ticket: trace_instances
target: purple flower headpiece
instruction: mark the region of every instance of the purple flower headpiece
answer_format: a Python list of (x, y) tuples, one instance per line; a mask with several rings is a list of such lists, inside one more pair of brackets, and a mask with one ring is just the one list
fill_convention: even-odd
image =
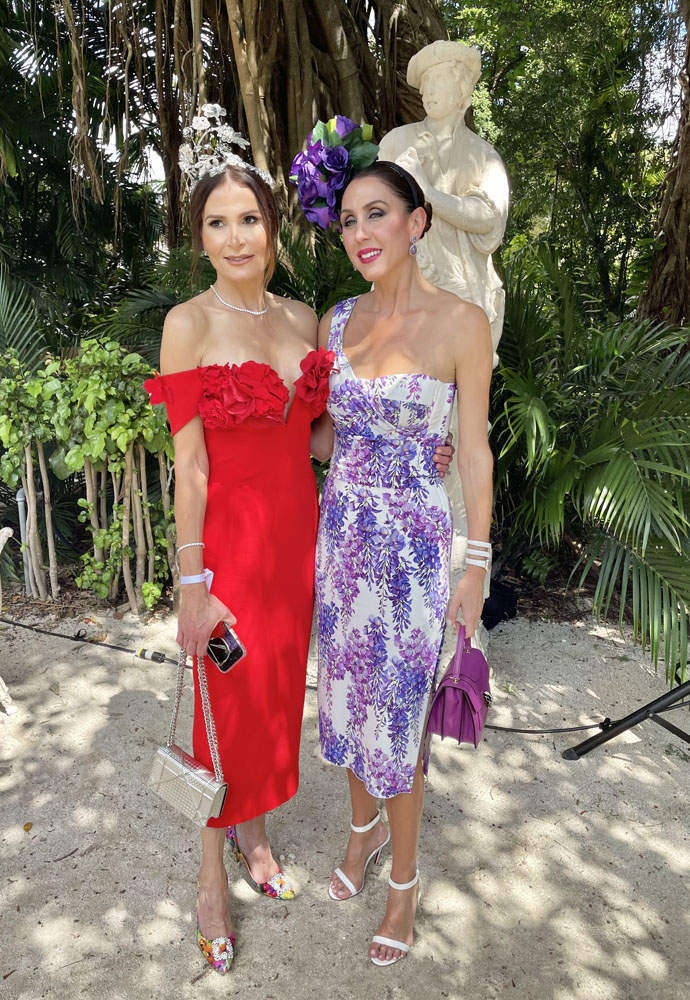
[(326, 123), (318, 120), (308, 137), (306, 150), (297, 154), (293, 160), (289, 180), (297, 186), (298, 199), (307, 219), (327, 230), (339, 217), (338, 206), (341, 192), (348, 182), (353, 171), (369, 166), (377, 158), (378, 146), (371, 141), (373, 131), (370, 125), (360, 126), (345, 116), (337, 115)]

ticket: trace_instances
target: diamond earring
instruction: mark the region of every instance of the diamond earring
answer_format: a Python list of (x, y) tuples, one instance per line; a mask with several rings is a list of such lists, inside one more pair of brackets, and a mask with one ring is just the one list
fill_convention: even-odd
[(417, 252), (417, 236), (412, 236), (409, 249), (409, 254), (414, 257), (416, 256)]

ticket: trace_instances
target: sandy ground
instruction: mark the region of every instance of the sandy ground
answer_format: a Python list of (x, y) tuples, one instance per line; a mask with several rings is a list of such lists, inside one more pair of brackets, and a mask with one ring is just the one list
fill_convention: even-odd
[[(234, 968), (226, 978), (207, 971), (194, 943), (193, 895), (198, 862), (197, 833), (146, 790), (153, 749), (167, 733), (175, 668), (139, 661), (128, 655), (3, 627), (0, 633), (0, 668), (19, 709), (14, 716), (0, 715), (0, 998), (111, 998), (165, 1000), (229, 996), (258, 1000), (446, 998), (552, 1000), (672, 1000), (687, 996), (690, 967), (690, 837), (688, 814), (690, 747), (649, 722), (576, 763), (561, 759), (561, 750), (580, 741), (582, 735), (528, 736), (489, 732), (478, 750), (439, 743), (434, 751), (422, 828), (420, 863), (424, 884), (414, 947), (408, 959), (389, 969), (376, 969), (367, 961), (367, 945), (385, 905), (390, 856), (371, 874), (361, 897), (338, 905), (325, 895), (330, 870), (342, 857), (349, 817), (344, 775), (319, 760), (314, 689), (306, 692), (300, 793), (270, 818), (271, 841), (299, 888), (299, 898), (288, 905), (253, 895), (227, 856), (239, 943)], [(489, 721), (545, 728), (620, 716), (664, 692), (664, 681), (630, 642), (586, 619), (570, 624), (516, 620), (493, 631), (491, 653), (496, 702)], [(93, 612), (93, 621), (65, 620), (52, 626), (70, 635), (79, 624), (111, 641), (175, 651), (172, 619), (142, 623)], [(682, 709), (673, 720), (688, 729), (688, 713)]]

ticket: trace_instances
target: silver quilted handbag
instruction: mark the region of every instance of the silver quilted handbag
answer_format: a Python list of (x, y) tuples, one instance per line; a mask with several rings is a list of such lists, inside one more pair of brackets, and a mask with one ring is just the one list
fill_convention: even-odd
[(198, 761), (175, 744), (175, 733), (183, 688), (186, 665), (186, 650), (179, 650), (177, 687), (168, 743), (157, 748), (148, 784), (158, 796), (200, 827), (205, 827), (210, 819), (218, 817), (222, 811), (227, 791), (227, 784), (224, 779), (218, 751), (216, 732), (210, 705), (203, 657), (196, 658), (203, 711), (207, 736), (215, 773), (211, 772)]

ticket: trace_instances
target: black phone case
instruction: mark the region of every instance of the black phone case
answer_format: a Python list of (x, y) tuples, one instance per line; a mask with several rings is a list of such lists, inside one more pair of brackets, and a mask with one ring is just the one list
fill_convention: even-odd
[(228, 673), (246, 654), (246, 650), (234, 631), (234, 630), (223, 623), (224, 632), (222, 637), (228, 645), (230, 652), (228, 659), (221, 665), (214, 663), (221, 673)]

